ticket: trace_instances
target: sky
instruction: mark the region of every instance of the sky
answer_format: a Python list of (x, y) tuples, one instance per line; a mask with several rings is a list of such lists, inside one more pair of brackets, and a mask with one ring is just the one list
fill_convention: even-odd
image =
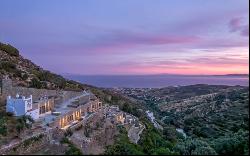
[(0, 42), (8, 43), (18, 48), (21, 54), (43, 68), (58, 73), (64, 73), (86, 75), (127, 75), (156, 74), (201, 74), (205, 75), (214, 74), (232, 74), (249, 73), (249, 0), (243, 0), (125, 0), (107, 0), (103, 1), (99, 0), (27, 0), (0, 0)]

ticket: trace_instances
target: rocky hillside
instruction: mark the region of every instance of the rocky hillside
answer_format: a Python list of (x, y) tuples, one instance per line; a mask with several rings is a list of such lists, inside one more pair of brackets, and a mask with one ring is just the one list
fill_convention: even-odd
[[(50, 72), (42, 68), (21, 56), (18, 50), (10, 45), (0, 43), (0, 80), (7, 76), (12, 80), (15, 86), (20, 86), (33, 88), (44, 89), (68, 90), (79, 91), (85, 89), (89, 90), (93, 93), (105, 104), (118, 105), (120, 109), (124, 111), (134, 115), (138, 117), (143, 117), (143, 106), (125, 97), (115, 93), (103, 89), (69, 80), (59, 75)], [(5, 109), (6, 101), (6, 97), (0, 94), (0, 147), (10, 140), (15, 139), (19, 134), (21, 132), (26, 130), (26, 127), (22, 126), (23, 120), (14, 117), (10, 114), (6, 113)], [(20, 125), (23, 127), (20, 130)], [(0, 82), (0, 88), (1, 86), (1, 80)]]
[(35, 64), (31, 61), (22, 57), (19, 51), (14, 47), (8, 44), (4, 44), (0, 42), (0, 80), (6, 76), (13, 80), (14, 85), (19, 86), (35, 88), (54, 89), (68, 90), (79, 91), (84, 89), (88, 89), (92, 91), (99, 98), (103, 101), (109, 103), (119, 105), (121, 109), (138, 116), (140, 113), (139, 108), (143, 108), (143, 106), (138, 104), (131, 100), (122, 96), (106, 90), (89, 85), (66, 79), (61, 76), (46, 70)]
[(40, 67), (29, 60), (24, 58), (20, 55), (18, 50), (10, 45), (5, 45), (7, 44), (0, 43), (0, 78), (2, 78), (7, 75), (8, 76), (13, 80), (15, 84), (19, 86), (30, 87), (38, 88), (53, 89), (75, 90), (79, 90), (83, 88), (84, 86), (76, 82), (64, 79), (62, 76), (52, 73)]

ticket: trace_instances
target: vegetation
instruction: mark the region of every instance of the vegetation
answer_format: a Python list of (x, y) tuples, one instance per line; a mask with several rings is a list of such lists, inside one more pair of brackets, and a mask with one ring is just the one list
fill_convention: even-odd
[(76, 147), (75, 148), (74, 144), (72, 144), (65, 136), (61, 141), (62, 144), (68, 144), (69, 149), (65, 152), (65, 155), (83, 155), (81, 151)]
[(44, 136), (45, 135), (41, 134), (40, 135), (33, 137), (24, 141), (23, 143), (24, 147), (26, 147), (30, 145), (34, 142), (36, 142), (42, 139)]
[(126, 130), (125, 131), (123, 127), (121, 127), (119, 136), (118, 136), (116, 141), (115, 144), (106, 148), (105, 154), (110, 155), (161, 155), (159, 154), (168, 155), (175, 155), (179, 153), (172, 150), (173, 146), (174, 148), (174, 144), (167, 140), (163, 138), (161, 133), (153, 127), (151, 123), (150, 123), (145, 118), (143, 122), (146, 126), (146, 129), (141, 136), (141, 138), (138, 144), (138, 145), (131, 143), (128, 138)]
[(121, 110), (127, 112), (136, 116), (139, 118), (141, 117), (145, 117), (144, 111), (143, 110), (147, 109), (146, 108), (143, 104), (133, 101), (126, 97), (122, 95), (106, 89), (97, 88), (93, 87), (91, 87), (90, 90), (100, 99), (106, 103), (108, 103), (112, 105), (118, 105)]
[(120, 133), (116, 140), (114, 145), (108, 146), (107, 146), (104, 154), (107, 155), (143, 155), (144, 153), (142, 148), (138, 145), (136, 145), (130, 142), (125, 129), (122, 127), (120, 127)]
[(23, 129), (27, 128), (31, 128), (32, 124), (34, 121), (30, 116), (24, 116), (26, 115), (19, 117), (17, 120), (16, 129), (19, 134)]
[(42, 84), (37, 78), (33, 78), (31, 81), (31, 83), (30, 87), (33, 88), (41, 89), (42, 88)]
[(10, 55), (13, 56), (18, 57), (19, 55), (19, 51), (14, 47), (8, 44), (4, 44), (0, 42), (0, 50), (4, 51)]
[(190, 138), (188, 139), (180, 142), (175, 146), (174, 150), (179, 152), (182, 155), (215, 155), (217, 154), (214, 149), (210, 147), (210, 145), (206, 143), (206, 142), (199, 139), (190, 139)]
[[(248, 154), (249, 150), (249, 101), (249, 87), (234, 86), (198, 85), (191, 85), (193, 86), (176, 87), (172, 87), (157, 89), (138, 89), (136, 93), (134, 88), (133, 92), (128, 88), (120, 92), (126, 95), (145, 104), (146, 108), (153, 110), (156, 117), (163, 120), (158, 120), (164, 128), (162, 132), (148, 128), (144, 131), (141, 139), (139, 143), (143, 148), (145, 154), (157, 154), (155, 151), (168, 152), (176, 152), (183, 155), (212, 155), (216, 154), (223, 155), (239, 155)], [(176, 128), (182, 128), (188, 137), (185, 139), (180, 133), (176, 131)], [(163, 139), (166, 141), (161, 141)]]
[(6, 136), (7, 134), (7, 126), (6, 123), (7, 125), (6, 118), (1, 116), (0, 116), (0, 137), (1, 135)]
[(218, 138), (214, 140), (210, 141), (211, 146), (213, 147), (218, 154), (223, 155), (248, 155), (249, 153), (249, 131), (244, 131), (242, 129), (235, 133), (228, 133), (224, 136)]

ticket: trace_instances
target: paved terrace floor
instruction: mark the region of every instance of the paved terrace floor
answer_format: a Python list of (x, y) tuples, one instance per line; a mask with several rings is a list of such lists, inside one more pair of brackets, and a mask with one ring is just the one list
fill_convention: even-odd
[(73, 109), (75, 108), (67, 107), (67, 106), (71, 104), (74, 101), (85, 96), (89, 96), (92, 94), (90, 93), (89, 93), (85, 91), (86, 92), (84, 92), (80, 95), (70, 99), (70, 100), (64, 102), (55, 106), (54, 110), (56, 110), (53, 112), (60, 112), (61, 114), (57, 116), (55, 115), (49, 114), (44, 115), (46, 116), (39, 118), (41, 119), (38, 119), (43, 121), (43, 124), (41, 125), (45, 126), (47, 124), (52, 122), (58, 117), (62, 114), (64, 114), (68, 112)]

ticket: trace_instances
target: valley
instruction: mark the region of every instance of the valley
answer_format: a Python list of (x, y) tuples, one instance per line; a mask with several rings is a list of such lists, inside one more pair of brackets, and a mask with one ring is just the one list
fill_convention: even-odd
[[(181, 132), (183, 136), (187, 135), (187, 139), (196, 139), (205, 141), (212, 145), (218, 143), (219, 139), (223, 148), (233, 148), (232, 150), (236, 150), (229, 143), (234, 144), (234, 141), (227, 137), (231, 135), (236, 136), (242, 133), (243, 140), (239, 146), (244, 146), (241, 144), (249, 144), (249, 141), (246, 136), (249, 135), (249, 87), (241, 86), (227, 86), (213, 85), (197, 84), (199, 85), (184, 86), (160, 88), (161, 89), (141, 88), (122, 88), (110, 89), (123, 95), (146, 105), (155, 115), (157, 120), (164, 128), (163, 133), (169, 134), (171, 130), (172, 134), (177, 128), (177, 134)], [(221, 151), (217, 149), (216, 153), (220, 154), (227, 153), (227, 150)], [(222, 141), (223, 139), (228, 141), (228, 143)], [(244, 150), (248, 151), (248, 147)]]

